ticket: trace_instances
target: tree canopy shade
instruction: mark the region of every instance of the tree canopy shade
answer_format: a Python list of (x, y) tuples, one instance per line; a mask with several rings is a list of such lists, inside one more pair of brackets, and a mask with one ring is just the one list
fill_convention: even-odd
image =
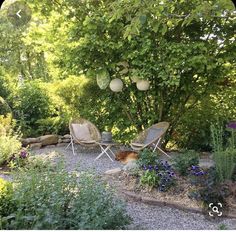
[[(178, 1), (139, 1), (135, 0), (125, 1), (92, 1), (67, 1), (68, 6), (75, 10), (71, 10), (68, 16), (73, 23), (70, 33), (70, 40), (73, 44), (61, 61), (61, 65), (66, 68), (74, 74), (80, 73), (81, 71), (94, 78), (99, 70), (107, 70), (112, 78), (118, 77), (124, 80), (128, 88), (124, 93), (125, 97), (123, 100), (129, 108), (130, 118), (140, 118), (139, 124), (146, 124), (168, 119), (174, 126), (186, 110), (194, 106), (202, 97), (218, 90), (223, 85), (235, 85), (235, 39), (234, 35), (235, 15), (231, 1), (188, 1), (184, 0)], [(148, 79), (151, 83), (150, 92), (141, 94), (133, 88), (130, 79), (135, 76), (141, 79)], [(123, 61), (129, 66), (127, 70), (121, 65)]]
[[(56, 79), (65, 79), (70, 75), (77, 76), (84, 74), (89, 80), (81, 93), (78, 102), (73, 105), (80, 109), (81, 116), (94, 118), (101, 126), (105, 119), (109, 127), (127, 132), (139, 130), (159, 121), (169, 121), (171, 125), (170, 135), (189, 111), (197, 109), (203, 109), (205, 104), (215, 102), (219, 105), (224, 97), (220, 96), (227, 89), (228, 102), (235, 97), (235, 59), (236, 55), (235, 40), (235, 21), (236, 15), (232, 1), (228, 0), (203, 1), (199, 0), (142, 0), (86, 0), (82, 1), (72, 0), (29, 0), (27, 1), (33, 12), (32, 19), (28, 27), (15, 30), (3, 16), (0, 27), (3, 43), (0, 50), (2, 68), (13, 76), (20, 73), (27, 79), (41, 79), (45, 81), (52, 81)], [(99, 90), (96, 84), (96, 77), (105, 73), (112, 79), (119, 78), (125, 83), (122, 93), (112, 93), (109, 89)], [(150, 89), (145, 92), (139, 92), (132, 80), (136, 78), (150, 80)], [(222, 104), (222, 109), (229, 107), (229, 104)], [(235, 117), (230, 112), (231, 117)], [(65, 98), (70, 99), (69, 95)]]

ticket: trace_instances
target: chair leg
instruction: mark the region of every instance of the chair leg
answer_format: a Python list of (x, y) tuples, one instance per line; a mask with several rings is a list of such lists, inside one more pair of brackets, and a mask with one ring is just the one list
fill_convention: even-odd
[(65, 149), (66, 151), (68, 149), (70, 145), (72, 146), (72, 150), (74, 157), (76, 155), (74, 147), (73, 139), (71, 135), (71, 141), (70, 142)]
[(157, 147), (157, 148), (160, 152), (164, 154), (168, 157), (171, 158), (171, 157), (158, 146)]
[(72, 141), (70, 141), (70, 143), (66, 146), (65, 150), (67, 150), (72, 143)]
[(166, 155), (167, 157), (171, 158), (168, 154), (161, 149), (159, 145), (160, 145), (161, 141), (161, 138), (160, 138), (155, 145), (155, 146), (153, 150), (154, 153), (156, 150), (157, 149), (162, 153)]

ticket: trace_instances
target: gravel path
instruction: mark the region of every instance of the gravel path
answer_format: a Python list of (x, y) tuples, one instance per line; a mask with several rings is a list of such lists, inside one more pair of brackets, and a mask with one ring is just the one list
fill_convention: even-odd
[[(226, 229), (236, 229), (236, 220), (230, 219), (223, 220), (219, 222), (212, 222), (205, 219), (203, 215), (200, 214), (190, 213), (168, 207), (161, 207), (149, 205), (139, 202), (127, 201), (127, 210), (129, 214), (133, 219), (133, 223), (129, 227), (129, 229), (143, 229), (148, 230), (157, 229), (170, 230), (174, 229), (179, 230), (187, 230), (199, 229), (204, 230), (219, 229), (221, 224)], [(73, 156), (71, 149), (67, 150), (63, 147), (59, 148), (57, 147), (55, 148), (47, 148), (38, 150), (34, 152), (36, 155), (45, 154), (55, 151), (61, 154), (65, 158), (67, 170), (70, 171), (75, 170), (77, 167), (80, 170), (94, 170), (97, 174), (101, 174), (108, 170), (113, 168), (122, 167), (122, 164), (116, 161), (112, 162), (105, 155), (96, 161), (93, 161), (100, 152), (96, 150), (90, 150), (89, 152), (85, 152), (85, 150), (77, 149), (77, 155)]]

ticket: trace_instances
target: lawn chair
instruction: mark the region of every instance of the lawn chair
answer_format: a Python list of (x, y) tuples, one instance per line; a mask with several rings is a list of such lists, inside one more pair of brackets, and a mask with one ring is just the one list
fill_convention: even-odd
[(73, 155), (75, 155), (74, 146), (75, 142), (76, 143), (82, 146), (91, 147), (98, 145), (97, 142), (101, 140), (101, 136), (99, 131), (95, 125), (86, 119), (81, 118), (79, 119), (74, 119), (70, 121), (69, 126), (71, 140), (66, 149), (71, 145), (72, 147)]
[(131, 144), (132, 149), (136, 151), (138, 151), (143, 150), (143, 149), (148, 147), (153, 146), (153, 152), (155, 152), (157, 148), (161, 153), (162, 153), (169, 157), (170, 157), (167, 153), (162, 150), (160, 146), (163, 138), (166, 132), (169, 127), (169, 123), (167, 122), (160, 122), (158, 123), (153, 125), (147, 129), (141, 132), (138, 136)]

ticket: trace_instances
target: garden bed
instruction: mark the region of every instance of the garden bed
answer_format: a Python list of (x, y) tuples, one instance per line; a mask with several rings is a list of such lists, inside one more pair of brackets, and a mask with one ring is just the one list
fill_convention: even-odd
[[(131, 200), (144, 202), (144, 203), (153, 205), (162, 206), (166, 206), (171, 207), (185, 211), (190, 212), (204, 214), (205, 212), (202, 206), (202, 202), (189, 198), (189, 194), (195, 187), (190, 184), (186, 178), (178, 177), (177, 180), (176, 186), (170, 189), (166, 192), (160, 192), (155, 188), (151, 189), (147, 187), (141, 186), (139, 182), (139, 178), (136, 176), (127, 174), (126, 172), (122, 172), (118, 175), (114, 175), (110, 180), (112, 180), (112, 184), (116, 186), (125, 197)], [(226, 217), (229, 218), (236, 218), (236, 198), (234, 199), (231, 197), (225, 200), (229, 203), (229, 210)]]

